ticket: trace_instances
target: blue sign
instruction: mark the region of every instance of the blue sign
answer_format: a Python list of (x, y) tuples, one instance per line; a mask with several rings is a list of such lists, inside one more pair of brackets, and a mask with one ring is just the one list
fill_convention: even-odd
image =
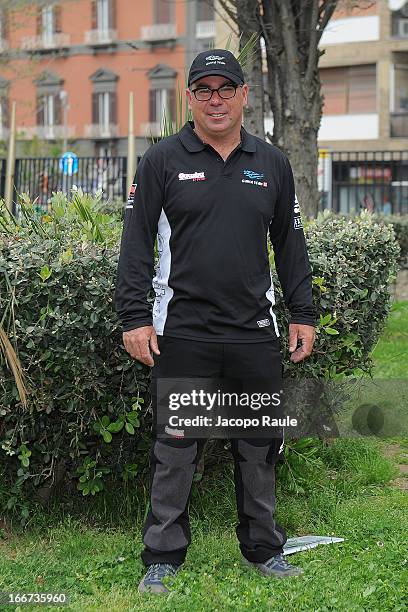
[(78, 157), (75, 153), (71, 152), (67, 152), (62, 155), (59, 161), (59, 167), (62, 172), (66, 175), (71, 176), (77, 172), (78, 172)]

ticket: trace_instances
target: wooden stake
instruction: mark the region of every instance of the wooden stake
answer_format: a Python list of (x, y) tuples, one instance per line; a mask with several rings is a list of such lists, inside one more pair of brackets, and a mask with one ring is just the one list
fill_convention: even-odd
[(8, 151), (7, 158), (6, 174), (5, 195), (5, 202), (6, 206), (11, 213), (12, 210), (13, 202), (14, 182), (15, 160), (15, 147), (16, 127), (15, 123), (16, 109), (16, 102), (12, 103), (11, 119)]
[(133, 92), (130, 92), (129, 97), (129, 108), (128, 131), (128, 144), (127, 167), (127, 195), (129, 194), (133, 181), (136, 168), (135, 142), (134, 129), (134, 96)]

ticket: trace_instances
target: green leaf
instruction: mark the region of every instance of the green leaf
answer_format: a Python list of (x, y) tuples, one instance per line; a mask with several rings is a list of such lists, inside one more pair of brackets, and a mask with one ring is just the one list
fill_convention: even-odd
[(127, 422), (125, 426), (126, 431), (131, 435), (134, 435), (135, 431), (134, 427), (133, 426), (130, 422)]
[(138, 427), (140, 423), (138, 414), (134, 412), (132, 413), (128, 413), (127, 416), (127, 421), (131, 423), (133, 426)]
[(73, 257), (73, 253), (71, 248), (68, 248), (68, 249), (62, 252), (60, 258), (60, 259), (63, 264), (67, 264), (71, 262)]
[(105, 430), (104, 432), (103, 430), (102, 436), (103, 438), (106, 443), (110, 443), (112, 440), (112, 435), (109, 431)]
[(324, 316), (320, 315), (320, 323), (319, 321), (320, 326), (322, 326), (327, 325), (330, 321), (332, 317), (332, 316), (330, 313)]
[(47, 266), (43, 266), (40, 270), (39, 276), (40, 276), (44, 283), (51, 275), (52, 273), (52, 270)]
[(122, 420), (117, 420), (116, 422), (110, 423), (110, 424), (107, 428), (107, 430), (113, 433), (117, 433), (121, 431), (123, 429), (124, 425), (124, 421)]
[(323, 328), (325, 332), (326, 333), (330, 335), (338, 335), (339, 333), (338, 331), (330, 327), (325, 327)]

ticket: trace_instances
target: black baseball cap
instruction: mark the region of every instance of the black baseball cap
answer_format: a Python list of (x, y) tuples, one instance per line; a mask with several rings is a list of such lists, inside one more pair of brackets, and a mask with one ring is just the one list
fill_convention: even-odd
[(229, 79), (238, 86), (244, 84), (244, 75), (240, 64), (234, 55), (230, 51), (223, 49), (213, 49), (199, 53), (193, 61), (190, 68), (188, 79), (188, 87), (199, 79), (209, 75), (216, 76), (223, 76)]

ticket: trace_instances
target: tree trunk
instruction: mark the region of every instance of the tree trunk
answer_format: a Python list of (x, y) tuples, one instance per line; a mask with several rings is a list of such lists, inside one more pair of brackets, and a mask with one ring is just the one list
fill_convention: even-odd
[(312, 85), (305, 89), (302, 78), (287, 78), (286, 62), (278, 63), (267, 55), (268, 67), (268, 93), (273, 113), (274, 123), (273, 135), (268, 135), (274, 145), (279, 147), (288, 157), (291, 163), (294, 175), (297, 195), (302, 211), (306, 216), (315, 217), (318, 210), (318, 191), (317, 182), (318, 154), (317, 139), (321, 118), (321, 107), (320, 84), (317, 73)]
[(272, 142), (287, 154), (293, 169), (298, 199), (305, 216), (315, 217), (318, 210), (319, 196), (317, 182), (318, 160), (318, 146), (317, 141), (322, 112), (321, 86), (318, 68), (320, 53), (318, 46), (321, 35), (337, 4), (337, 0), (294, 0), (290, 2), (278, 2), (278, 0), (262, 0), (262, 10), (260, 18), (266, 49), (268, 72), (268, 95), (274, 119)]
[[(265, 42), (268, 80), (267, 92), (274, 120), (273, 133), (269, 139), (288, 155), (293, 168), (298, 198), (305, 216), (316, 216), (319, 196), (317, 186), (318, 152), (317, 138), (321, 120), (322, 108), (318, 62), (320, 55), (319, 42), (323, 32), (333, 14), (339, 0), (219, 0), (228, 15), (237, 25), (241, 32), (260, 32)], [(255, 79), (255, 86), (260, 82), (255, 66), (251, 66), (250, 80)], [(250, 111), (250, 117), (263, 107), (263, 93), (262, 102), (258, 99), (254, 104), (255, 111)], [(254, 61), (258, 66), (258, 71), (262, 72), (262, 61), (259, 54)], [(347, 5), (353, 6), (359, 3), (354, 0), (350, 0)], [(255, 19), (259, 25), (253, 24)], [(259, 126), (259, 117), (256, 122)]]

